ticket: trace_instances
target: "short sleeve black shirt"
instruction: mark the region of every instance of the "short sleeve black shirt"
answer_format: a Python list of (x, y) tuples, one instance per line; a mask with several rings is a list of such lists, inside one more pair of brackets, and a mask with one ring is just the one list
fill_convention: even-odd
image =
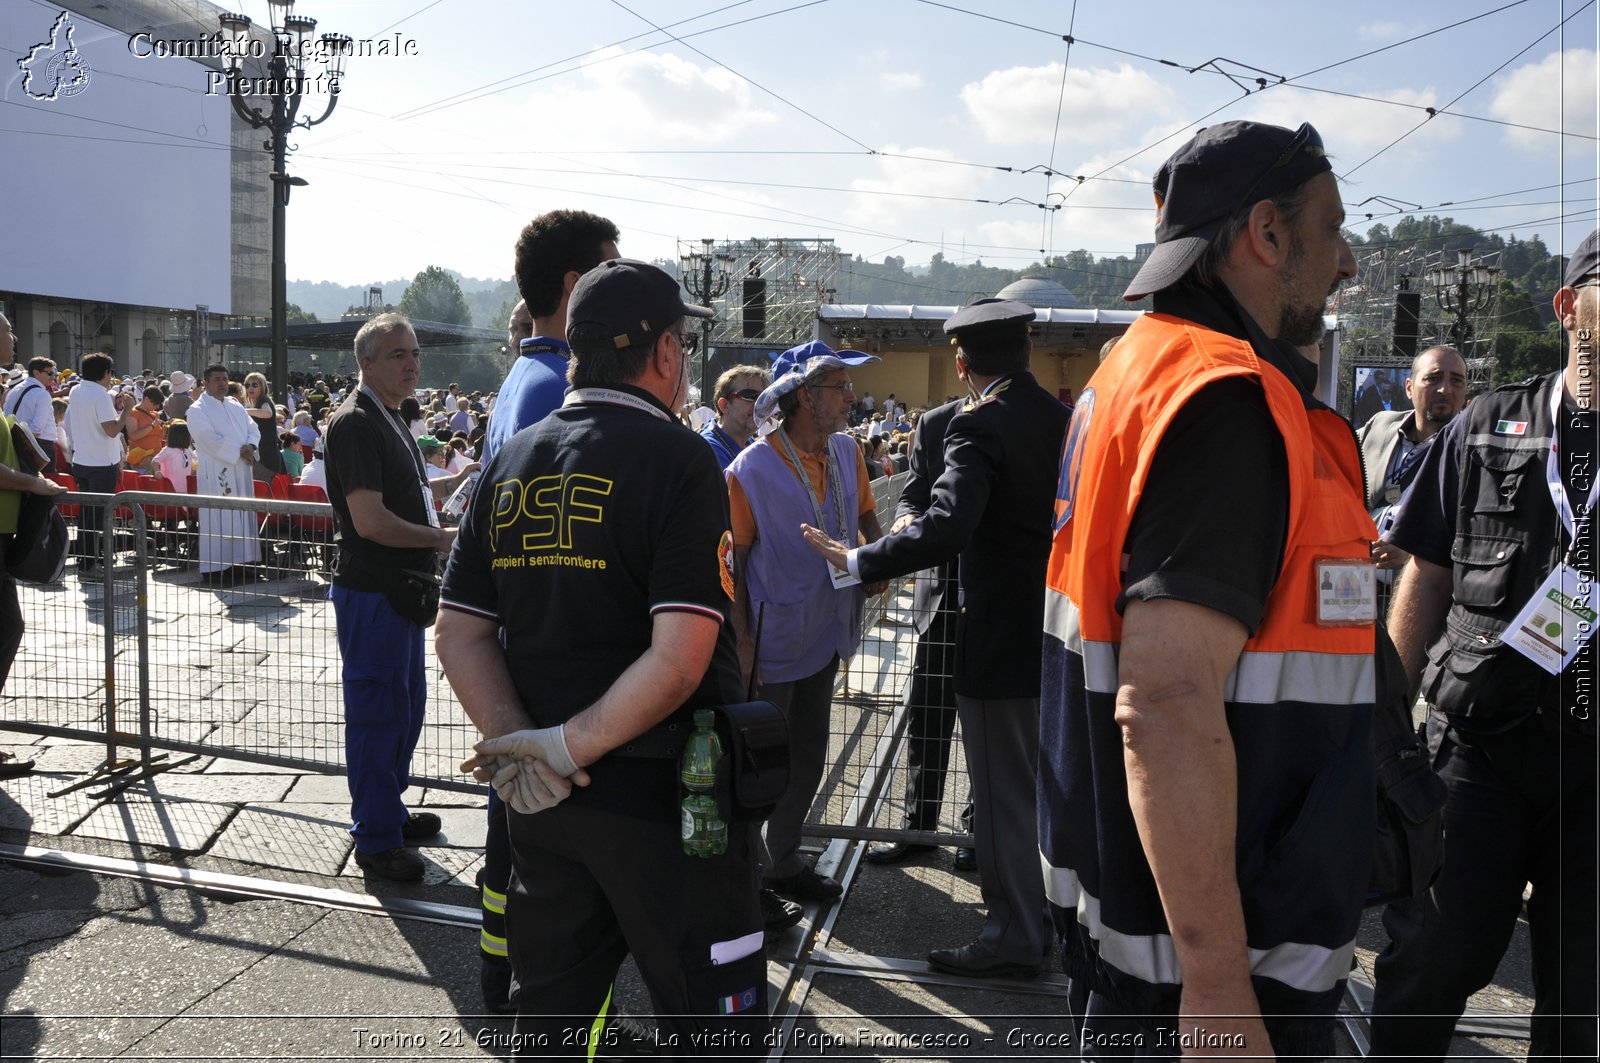
[(355, 490), (378, 491), (387, 510), (409, 523), (429, 525), (422, 492), (423, 472), (419, 453), (397, 411), (389, 411), (358, 389), (340, 405), (330, 420), (324, 442), (324, 457), (327, 467), (327, 493), (335, 512), (338, 560), (333, 583), (353, 589), (379, 591), (385, 589), (388, 576), (401, 569), (433, 572), (436, 552), (429, 548), (396, 548), (360, 537), (351, 518), (347, 498)]
[[(1259, 381), (1243, 377), (1220, 380), (1199, 390), (1174, 417), (1158, 445), (1128, 533), (1124, 590), (1116, 603), (1120, 612), (1129, 600), (1174, 599), (1200, 605), (1234, 618), (1254, 633), (1282, 566), (1287, 533), (1289, 484), (1286, 448)], [(1248, 338), (1241, 311), (1227, 293), (1181, 288), (1159, 293), (1155, 308), (1237, 338)], [(1296, 353), (1273, 350), (1274, 361), (1304, 391), (1315, 380), (1315, 367)]]
[[(698, 690), (675, 716), (687, 721), (693, 707), (741, 699), (737, 658), (728, 614), (733, 599), (732, 544), (724, 482), (712, 450), (643, 391), (618, 388), (664, 414), (607, 402), (572, 402), (506, 442), (485, 469), (446, 568), (442, 605), (499, 622), (510, 675), (524, 707), (540, 727), (562, 723), (593, 703), (650, 647), (655, 613), (687, 610), (723, 623), (713, 660)], [(588, 768), (593, 781), (570, 799), (653, 818), (677, 816), (676, 763), (663, 759), (633, 758), (610, 754)]]

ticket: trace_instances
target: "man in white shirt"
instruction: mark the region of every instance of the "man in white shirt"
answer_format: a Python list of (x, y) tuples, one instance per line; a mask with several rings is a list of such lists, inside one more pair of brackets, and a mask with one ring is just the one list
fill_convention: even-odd
[[(251, 468), (259, 458), (260, 430), (241, 404), (228, 398), (228, 372), (225, 366), (211, 365), (203, 371), (203, 393), (187, 410), (187, 421), (198, 459), (197, 493), (244, 498), (254, 497)], [(261, 559), (254, 511), (201, 509), (199, 550), (201, 582), (207, 585), (224, 585), (249, 576), (240, 566), (254, 565)]]
[(55, 441), (57, 436), (52, 400), (57, 378), (57, 369), (54, 361), (46, 357), (36, 357), (27, 362), (28, 376), (11, 389), (4, 402), (4, 412), (25, 423), (50, 459), (43, 471), (52, 474), (57, 468)]
[[(133, 405), (131, 396), (119, 394), (114, 398), (106, 388), (113, 366), (113, 359), (103, 352), (83, 356), (80, 368), (81, 381), (71, 392), (64, 424), (74, 446), (71, 472), (79, 492), (111, 494), (117, 490), (122, 454), (120, 434), (127, 424)], [(101, 563), (101, 534), (104, 520), (103, 507), (85, 504), (80, 511), (78, 535), (75, 550), (82, 573), (94, 573)]]

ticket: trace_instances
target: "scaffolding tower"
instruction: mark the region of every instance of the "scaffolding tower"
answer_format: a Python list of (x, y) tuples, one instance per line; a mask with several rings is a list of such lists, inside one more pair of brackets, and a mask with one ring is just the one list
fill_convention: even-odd
[[(754, 238), (719, 242), (679, 241), (679, 266), (686, 289), (697, 299), (706, 300), (718, 312), (709, 334), (710, 347), (784, 349), (811, 339), (819, 305), (830, 299), (839, 273), (841, 254), (832, 238)], [(704, 283), (708, 262), (713, 280), (709, 294)]]
[[(1351, 408), (1355, 366), (1409, 368), (1412, 358), (1397, 347), (1395, 329), (1400, 293), (1409, 291), (1417, 296), (1415, 352), (1434, 346), (1453, 344), (1452, 328), (1456, 315), (1442, 308), (1427, 280), (1430, 270), (1449, 265), (1457, 253), (1454, 249), (1427, 250), (1410, 246), (1385, 245), (1373, 248), (1355, 247), (1358, 270), (1355, 280), (1340, 290), (1333, 308), (1341, 327), (1339, 401), (1341, 410)], [(1465, 316), (1471, 333), (1461, 352), (1467, 363), (1470, 394), (1476, 395), (1494, 383), (1500, 297), (1496, 287), (1484, 307)], [(1497, 265), (1499, 252), (1492, 252), (1477, 260), (1486, 265)]]

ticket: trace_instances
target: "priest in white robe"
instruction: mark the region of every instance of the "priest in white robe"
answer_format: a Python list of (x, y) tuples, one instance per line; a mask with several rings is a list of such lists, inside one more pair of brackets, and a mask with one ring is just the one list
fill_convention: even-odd
[[(254, 498), (251, 470), (258, 457), (260, 429), (241, 404), (227, 397), (229, 380), (227, 368), (214, 365), (206, 368), (203, 378), (204, 392), (187, 408), (186, 417), (198, 460), (197, 493), (245, 498)], [(257, 564), (261, 559), (255, 510), (199, 509), (199, 559), (202, 582), (221, 582), (233, 566)]]

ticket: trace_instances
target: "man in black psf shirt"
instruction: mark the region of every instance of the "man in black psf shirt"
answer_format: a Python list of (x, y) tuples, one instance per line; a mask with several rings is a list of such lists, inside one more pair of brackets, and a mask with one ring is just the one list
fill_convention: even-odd
[(451, 490), (459, 477), (428, 481), (422, 459), (398, 407), (415, 390), (420, 370), (419, 343), (406, 317), (384, 313), (362, 325), (353, 342), (361, 383), (331, 417), (324, 442), (328, 494), (335, 513), (338, 556), (331, 592), (343, 669), (342, 683), (345, 706), (347, 779), (351, 795), (355, 862), (369, 874), (410, 882), (422, 878), (424, 864), (404, 843), (437, 835), (441, 820), (433, 813), (408, 813), (400, 796), (409, 784), (409, 763), (421, 731), (426, 704), (423, 627), (432, 623), (432, 608), (423, 591), (434, 578), (437, 554), (449, 551), (455, 532), (440, 527), (433, 508), (434, 492)]
[(1535, 992), (1529, 1058), (1596, 1058), (1597, 987), (1596, 860), (1595, 550), (1597, 361), (1594, 346), (1600, 321), (1600, 234), (1598, 229), (1580, 243), (1554, 301), (1555, 314), (1570, 337), (1565, 369), (1503, 386), (1476, 399), (1440, 433), (1403, 498), (1390, 540), (1413, 556), (1398, 585), (1389, 623), (1412, 687), (1429, 702), (1428, 747), (1447, 787), (1445, 860), (1429, 892), (1384, 911), (1391, 943), (1377, 961), (1371, 1057), (1442, 1058), (1468, 997), (1491, 980), (1520, 915), (1526, 885)]
[(764, 1053), (766, 975), (752, 826), (730, 823), (727, 851), (707, 859), (682, 851), (676, 762), (668, 735), (691, 728), (692, 708), (740, 698), (738, 666), (727, 616), (735, 589), (725, 489), (712, 450), (672, 417), (687, 389), (686, 316), (710, 317), (710, 309), (683, 304), (676, 281), (647, 263), (619, 259), (600, 263), (575, 285), (567, 310), (572, 386), (561, 408), (513, 437), (490, 460), (446, 570), (436, 647), (463, 709), (486, 736), (464, 768), (492, 784), (508, 806), (513, 872), (505, 909), (518, 1036), (583, 1053), (623, 957), (633, 953), (674, 1054)]

